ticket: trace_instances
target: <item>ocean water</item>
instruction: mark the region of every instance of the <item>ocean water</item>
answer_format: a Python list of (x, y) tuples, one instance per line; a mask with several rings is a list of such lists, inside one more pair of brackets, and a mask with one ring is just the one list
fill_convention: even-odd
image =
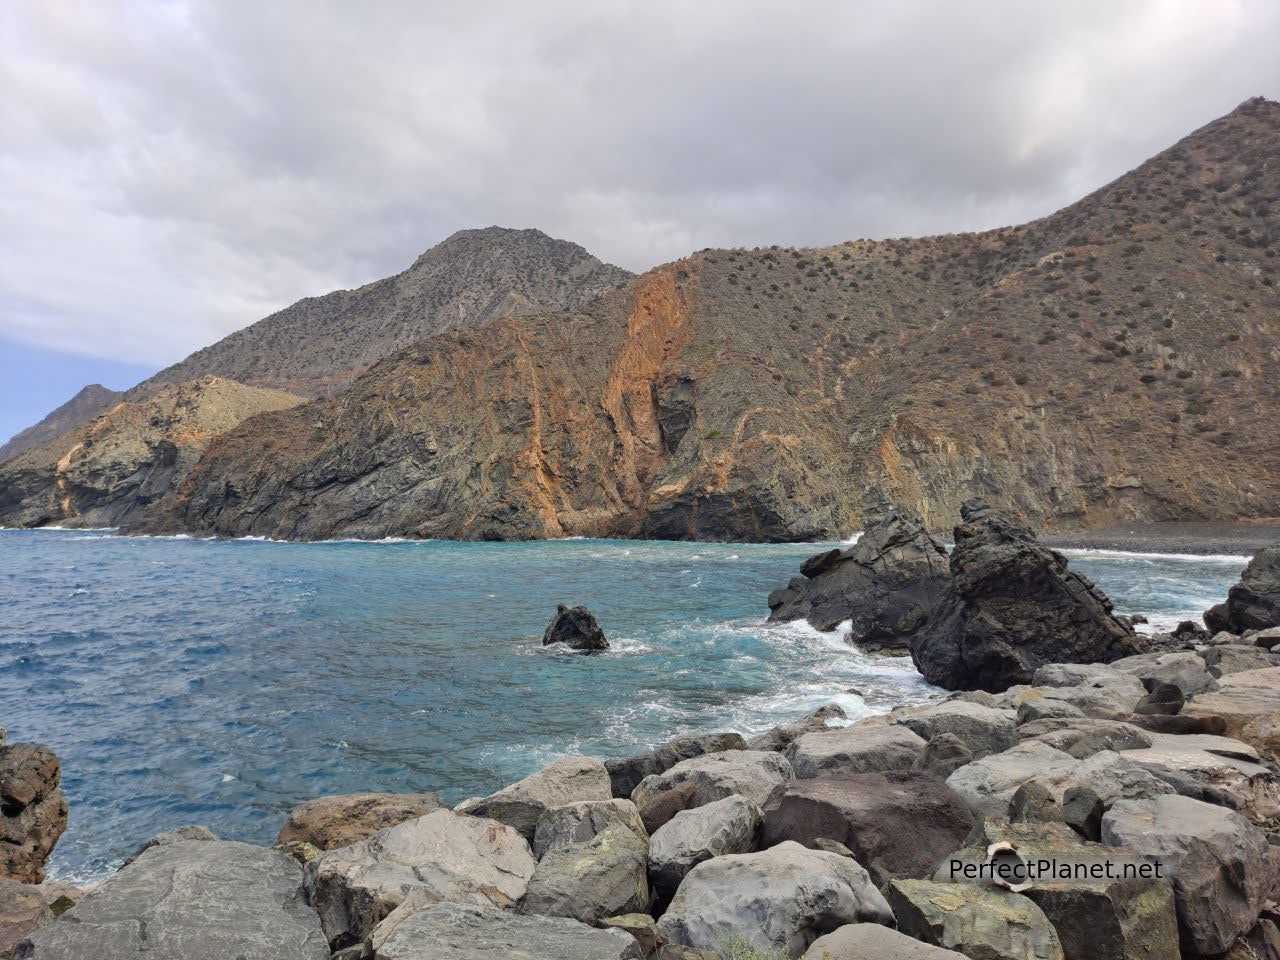
[[(730, 729), (753, 734), (834, 700), (855, 717), (938, 696), (904, 660), (863, 655), (836, 633), (822, 635), (803, 624), (767, 625), (765, 600), (819, 545), (731, 545), (587, 540), (512, 544), (413, 542), (299, 544), (115, 536), (103, 531), (0, 531), (0, 720), (11, 740), (46, 743), (61, 755), (71, 820), (49, 866), (52, 877), (88, 882), (109, 873), (139, 844), (162, 829), (204, 823), (222, 837), (270, 843), (291, 806), (312, 796), (367, 790), (439, 790), (451, 800), (487, 793), (569, 752), (621, 757), (684, 732)], [(1114, 598), (1120, 611), (1146, 613), (1156, 626), (1171, 626), (1222, 599), (1247, 559), (1075, 551), (1068, 554)], [(590, 606), (615, 645), (611, 653), (588, 657), (540, 646), (540, 635), (557, 602)]]

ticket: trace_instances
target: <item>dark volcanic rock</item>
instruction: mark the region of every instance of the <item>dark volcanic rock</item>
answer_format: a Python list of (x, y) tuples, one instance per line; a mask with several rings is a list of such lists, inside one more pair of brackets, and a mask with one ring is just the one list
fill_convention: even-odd
[(912, 660), (928, 681), (950, 689), (981, 689), (998, 693), (1015, 684), (1030, 684), (1037, 668), (1050, 663), (1103, 663), (1142, 652), (1142, 640), (1113, 614), (1111, 601), (1086, 577), (1067, 568), (1066, 557), (1038, 543), (1031, 529), (979, 499), (961, 506), (963, 523), (955, 528), (956, 545), (950, 560), (952, 576), (932, 617), (911, 640)]
[(874, 518), (853, 548), (834, 550), (809, 558), (801, 567), (802, 578), (793, 579), (787, 587), (769, 594), (770, 621), (786, 621), (804, 618), (818, 630), (831, 630), (846, 619), (852, 622), (851, 640), (860, 646), (905, 653), (910, 635), (923, 626), (950, 576), (944, 546), (930, 535), (918, 519), (897, 511)]
[(0, 876), (26, 883), (37, 884), (43, 880), (45, 862), (67, 825), (67, 801), (60, 787), (60, 766), (56, 755), (46, 747), (25, 743), (0, 746)]
[(555, 614), (550, 621), (543, 635), (543, 646), (561, 642), (573, 649), (583, 651), (596, 651), (609, 649), (609, 645), (593, 614), (583, 606), (569, 608), (560, 603)]
[(1204, 613), (1204, 620), (1211, 634), (1223, 631), (1239, 634), (1249, 630), (1257, 630), (1280, 626), (1280, 544), (1260, 550), (1248, 564), (1240, 581), (1230, 588), (1227, 601), (1212, 608)]

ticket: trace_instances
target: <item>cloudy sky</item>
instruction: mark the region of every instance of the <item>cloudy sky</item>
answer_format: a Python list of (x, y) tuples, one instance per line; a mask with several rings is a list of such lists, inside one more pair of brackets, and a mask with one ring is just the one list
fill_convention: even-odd
[(0, 11), (0, 434), (13, 433), (91, 378), (119, 387), (300, 297), (394, 273), (457, 228), (494, 224), (538, 227), (636, 270), (705, 246), (814, 243), (989, 227), (1039, 216), (1078, 198), (1252, 95), (1280, 96), (1280, 5), (1271, 0), (1078, 0), (1065, 4), (1017, 0), (758, 3), (747, 0), (608, 0), (429, 3), (422, 0), (5, 0)]

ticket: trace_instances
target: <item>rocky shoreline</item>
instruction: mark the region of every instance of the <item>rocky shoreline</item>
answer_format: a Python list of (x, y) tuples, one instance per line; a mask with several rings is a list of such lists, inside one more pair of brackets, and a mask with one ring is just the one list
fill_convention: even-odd
[[(367, 794), (317, 798), (291, 811), (273, 849), (224, 840), (195, 825), (156, 836), (111, 877), (87, 893), (43, 881), (43, 865), (67, 820), (56, 756), (31, 744), (0, 745), (0, 908), (0, 957), (24, 960), (216, 960), (474, 960), (503, 957), (548, 960), (759, 960), (802, 956), (810, 960), (1076, 960), (1280, 957), (1280, 649), (1280, 545), (1262, 550), (1206, 623), (1147, 638), (1111, 610), (1110, 600), (1026, 527), (982, 502), (970, 502), (948, 555), (909, 514), (879, 517), (858, 545), (816, 556), (770, 602), (773, 618), (855, 623), (854, 639), (911, 656), (923, 674), (953, 691), (946, 700), (849, 722), (834, 704), (749, 740), (732, 731), (679, 738), (631, 759), (567, 757), (495, 793), (450, 807), (434, 794)], [(607, 640), (587, 611), (565, 608), (549, 624), (546, 640), (607, 656)], [(1010, 861), (1052, 864), (1057, 873), (1024, 883), (1016, 872), (993, 884), (983, 866)]]

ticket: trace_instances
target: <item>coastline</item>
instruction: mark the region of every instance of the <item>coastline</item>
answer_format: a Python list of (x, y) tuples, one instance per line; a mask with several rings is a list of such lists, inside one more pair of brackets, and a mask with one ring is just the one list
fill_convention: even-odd
[(1184, 554), (1204, 556), (1235, 555), (1247, 558), (1266, 546), (1280, 543), (1280, 519), (1268, 519), (1250, 523), (1179, 522), (1117, 525), (1090, 530), (1040, 533), (1039, 540), (1054, 549), (1084, 550), (1109, 550), (1133, 553)]

